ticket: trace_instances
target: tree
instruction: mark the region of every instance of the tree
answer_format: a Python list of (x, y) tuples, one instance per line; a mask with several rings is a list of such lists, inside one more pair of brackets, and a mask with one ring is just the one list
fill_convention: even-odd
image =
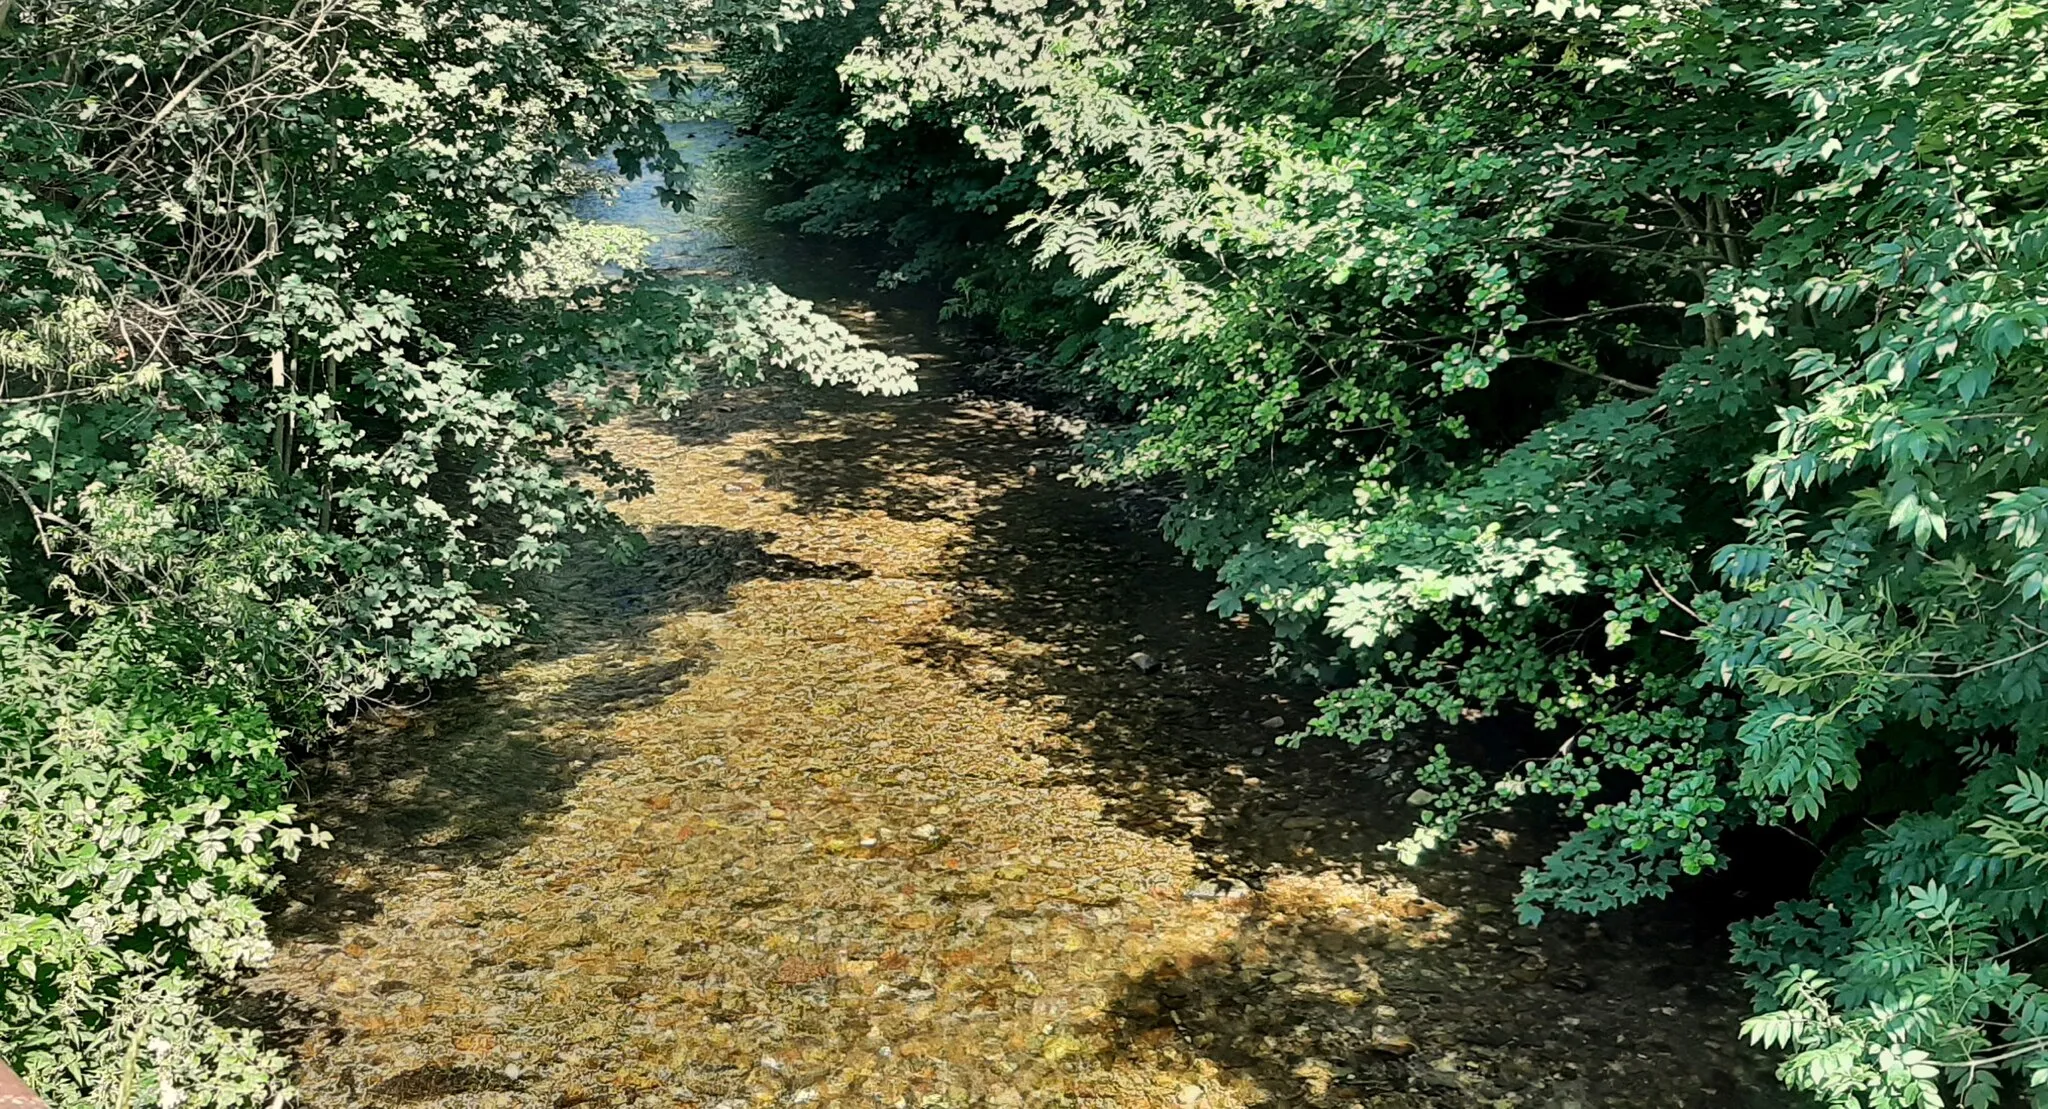
[(749, 378), (774, 367), (865, 389), (907, 389), (908, 370), (772, 288), (603, 277), (607, 264), (635, 266), (643, 244), (568, 216), (578, 164), (611, 150), (626, 173), (663, 173), (669, 199), (686, 202), (685, 177), (640, 86), (621, 71), (714, 14), (565, 0), (479, 0), (432, 7), (388, 0), (261, 0), (253, 5), (0, 0), (0, 361), (0, 1046), (56, 1106), (274, 1106), (290, 1095), (279, 1055), (218, 1017), (213, 992), (269, 952), (257, 899), (274, 885), (274, 862), (319, 839), (284, 802), (287, 745), (317, 743), (329, 713), (383, 691), (471, 671), (525, 626), (524, 586), (582, 542), (629, 547), (590, 478), (626, 495), (646, 482), (593, 445), (592, 428), (633, 408), (670, 404), (707, 378)]
[[(772, 62), (786, 78), (755, 90), (780, 154), (815, 223), (863, 189), (884, 212), (940, 204), (999, 179), (1010, 229), (961, 253), (966, 296), (1127, 424), (1101, 440), (1089, 471), (1102, 480), (1172, 480), (1184, 491), (1168, 534), (1221, 579), (1218, 608), (1263, 612), (1328, 691), (1311, 735), (1428, 744), (1431, 732), (1500, 717), (1531, 724), (1541, 746), (1506, 773), (1483, 774), (1439, 746), (1421, 773), (1423, 813), (1401, 853), (1415, 859), (1484, 811), (1544, 800), (1577, 828), (1525, 882), (1523, 916), (1624, 906), (1725, 862), (1725, 833), (1755, 822), (1795, 829), (1831, 852), (1813, 898), (1738, 929), (1738, 953), (1759, 986), (1758, 1039), (1795, 1049), (1783, 1076), (1842, 1105), (1991, 1104), (2048, 1076), (2029, 973), (2042, 922), (2032, 880), (2033, 808), (2009, 808), (2035, 772), (2048, 627), (2042, 607), (2039, 434), (2048, 301), (2043, 295), (2044, 11), (2032, 5), (1928, 3), (1404, 5), (1178, 0), (1061, 4), (878, 0), (843, 18), (861, 39), (807, 30), (822, 55)], [(986, 257), (1001, 247), (1042, 267), (1039, 281), (989, 280)], [(848, 91), (836, 102), (803, 77), (831, 62)], [(836, 128), (844, 149), (827, 157), (814, 138)]]

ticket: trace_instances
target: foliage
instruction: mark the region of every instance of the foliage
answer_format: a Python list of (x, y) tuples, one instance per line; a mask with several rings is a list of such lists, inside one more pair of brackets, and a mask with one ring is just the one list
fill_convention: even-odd
[(1354, 741), (1444, 738), (1423, 770), (1412, 859), (1485, 812), (1540, 799), (1577, 825), (1524, 887), (1523, 916), (1624, 906), (1726, 862), (1725, 834), (1751, 823), (1791, 829), (1829, 854), (1812, 896), (1737, 930), (1763, 1009), (1750, 1034), (1792, 1050), (1783, 1078), (1840, 1106), (2048, 1103), (2048, 1033), (2033, 993), (2043, 906), (2033, 890), (2039, 810), (2006, 799), (2031, 796), (2048, 696), (2042, 369), (2048, 341), (2047, 11), (2029, 2), (1660, 0), (1626, 5), (1262, 0), (875, 0), (761, 46), (746, 78), (773, 167), (812, 227), (915, 236), (915, 224), (862, 218), (930, 209), (1005, 217), (1000, 236), (949, 223), (963, 303), (1069, 364), (1093, 399), (1127, 415), (1088, 464), (1098, 479), (1178, 481), (1169, 534), (1222, 581), (1219, 609), (1263, 612), (1330, 691), (1310, 732)]
[(193, 628), (145, 628), (118, 617), (96, 622), (82, 640), (69, 643), (7, 599), (0, 639), (0, 827), (0, 998), (12, 1061), (53, 1104), (240, 1105), (282, 1096), (281, 1061), (249, 1031), (224, 1025), (208, 1014), (205, 982), (260, 961), (270, 949), (256, 898), (271, 886), (270, 864), (319, 834), (291, 826), (280, 732), (248, 691), (219, 676), (203, 676), (204, 638)]
[(586, 541), (627, 549), (604, 501), (646, 486), (596, 446), (592, 429), (635, 406), (669, 404), (705, 380), (788, 370), (863, 389), (907, 389), (907, 365), (871, 352), (805, 305), (767, 287), (674, 283), (634, 273), (643, 245), (629, 234), (573, 221), (564, 201), (590, 177), (575, 167), (612, 150), (624, 172), (663, 174), (665, 199), (685, 203), (688, 179), (629, 65), (661, 60), (676, 35), (758, 22), (757, 10), (554, 0), (471, 0), (433, 7), (392, 0), (215, 5), (95, 0), (0, 0), (0, 365), (0, 1049), (59, 1105), (257, 1105), (286, 1097), (279, 1057), (219, 1016), (218, 985), (266, 955), (259, 898), (276, 859), (317, 838), (283, 803), (287, 742), (314, 743), (329, 714), (392, 690), (472, 670), (528, 621), (521, 588)]

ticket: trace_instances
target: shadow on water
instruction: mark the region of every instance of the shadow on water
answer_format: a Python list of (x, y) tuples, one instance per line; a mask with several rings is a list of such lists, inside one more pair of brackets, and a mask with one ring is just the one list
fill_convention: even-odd
[(730, 591), (745, 581), (861, 577), (860, 567), (815, 564), (766, 550), (776, 537), (766, 532), (676, 526), (653, 529), (639, 555), (621, 566), (584, 551), (583, 564), (553, 580), (538, 599), (540, 622), (535, 641), (508, 659), (509, 669), (445, 692), (431, 704), (373, 714), (344, 732), (337, 744), (301, 764), (305, 817), (334, 836), (332, 848), (310, 852), (287, 872), (272, 930), (277, 939), (334, 940), (347, 925), (375, 916), (392, 884), (411, 874), (492, 865), (524, 845), (582, 774), (607, 755), (593, 740), (619, 714), (659, 703), (712, 661), (707, 646), (650, 645), (650, 631), (674, 613), (717, 613), (730, 608)]
[(434, 1100), (455, 1095), (521, 1090), (522, 1084), (515, 1078), (509, 1077), (501, 1070), (475, 1066), (443, 1065), (427, 1065), (397, 1074), (378, 1083), (371, 1091), (378, 1096), (403, 1104)]
[[(1287, 876), (1333, 875), (1384, 892), (1411, 887), (1455, 919), (1440, 942), (1412, 947), (1282, 919), (1263, 923), (1195, 969), (1166, 965), (1131, 980), (1109, 1009), (1120, 1039), (1168, 1036), (1269, 1090), (1275, 1104), (1405, 1106), (1472, 1104), (1485, 1091), (1547, 1089), (1550, 1105), (1778, 1105), (1755, 1057), (1733, 1041), (1742, 1010), (1719, 930), (1693, 927), (1691, 905), (1518, 928), (1510, 907), (1521, 869), (1541, 856), (1541, 838), (1514, 824), (1467, 829), (1469, 839), (1419, 871), (1399, 868), (1382, 847), (1406, 832), (1413, 815), (1389, 752), (1316, 744), (1284, 749), (1274, 737), (1305, 722), (1315, 692), (1270, 677), (1268, 635), (1205, 612), (1214, 585), (1108, 494), (1058, 481), (1072, 444), (1023, 406), (976, 397), (940, 338), (931, 308), (908, 296), (839, 304), (811, 275), (849, 272), (830, 246), (783, 240), (755, 246), (769, 278), (817, 301), (875, 344), (923, 359), (923, 391), (913, 397), (839, 402), (780, 449), (747, 460), (766, 486), (794, 497), (793, 512), (878, 509), (905, 521), (950, 516), (968, 525), (971, 537), (956, 551), (956, 624), (1050, 648), (1023, 658), (1004, 655), (1001, 679), (976, 678), (975, 649), (950, 636), (912, 645), (933, 666), (1064, 715), (1067, 747), (1045, 753), (1068, 779), (1087, 784), (1122, 826), (1189, 845), (1211, 881), (1198, 895), (1230, 897)], [(1330, 987), (1365, 975), (1376, 983), (1379, 1013)], [(964, 485), (977, 491), (968, 503), (928, 491)], [(1141, 671), (1128, 657), (1140, 651), (1153, 663)]]
[[(669, 526), (648, 531), (644, 550), (624, 564), (613, 564), (594, 549), (577, 552), (568, 570), (537, 583), (538, 627), (531, 641), (499, 661), (485, 679), (437, 687), (434, 703), (376, 712), (347, 729), (337, 743), (299, 765), (306, 818), (333, 835), (333, 845), (288, 868), (272, 930), (277, 939), (333, 940), (348, 925), (375, 915), (391, 885), (407, 874), (493, 864), (523, 846), (581, 776), (606, 755), (592, 740), (619, 713), (653, 704), (676, 691), (711, 661), (708, 646), (650, 649), (649, 633), (673, 614), (726, 611), (731, 589), (746, 580), (860, 576), (859, 567), (817, 565), (769, 551), (774, 534), (695, 526)], [(743, 255), (723, 213), (735, 207), (725, 176), (699, 172), (692, 181), (697, 204), (680, 215), (657, 200), (655, 178), (620, 181), (608, 194), (584, 197), (574, 207), (585, 218), (641, 229), (653, 238), (648, 261), (657, 270), (728, 273)], [(679, 438), (702, 443), (733, 433), (740, 421), (795, 420), (802, 411), (763, 411), (706, 401), (695, 427), (671, 426)], [(687, 161), (704, 167), (735, 140), (730, 126), (716, 121), (668, 123), (668, 136)], [(616, 172), (616, 164), (605, 158), (594, 168)], [(721, 426), (720, 412), (736, 413)]]
[[(833, 398), (828, 416), (703, 398), (690, 421), (669, 425), (678, 447), (768, 425), (791, 432), (742, 464), (800, 514), (877, 510), (901, 520), (952, 519), (966, 530), (946, 574), (956, 632), (904, 644), (929, 666), (1065, 719), (1058, 747), (1041, 751), (1064, 780), (1089, 787), (1120, 826), (1189, 847), (1208, 880), (1189, 894), (1244, 906), (1235, 928), (1194, 955), (1169, 958), (1117, 982), (1101, 1008), (1111, 1049), (1185, 1051), (1256, 1085), (1272, 1104), (1398, 1109), (1509, 1103), (1532, 1108), (1766, 1105), (1751, 1057), (1734, 1047), (1726, 965), (1673, 913), (1518, 929), (1507, 910), (1520, 870), (1541, 847), (1516, 828), (1482, 829), (1421, 871), (1400, 871), (1379, 847), (1405, 830), (1409, 815), (1391, 763), (1335, 746), (1277, 747), (1273, 737), (1304, 722), (1314, 693), (1270, 678), (1266, 634), (1206, 614), (1212, 584), (1107, 495), (1056, 480), (1072, 444), (1027, 407), (973, 396), (928, 302), (914, 293), (845, 300), (859, 261), (834, 248), (765, 234), (728, 205), (716, 221), (688, 225), (666, 258), (679, 269), (732, 255), (885, 348), (921, 360), (924, 392), (907, 398)], [(522, 846), (606, 752), (596, 740), (613, 716), (680, 688), (712, 661), (708, 645), (653, 636), (665, 615), (723, 611), (744, 580), (857, 577), (859, 569), (772, 555), (768, 533), (677, 526), (652, 532), (645, 556), (626, 566), (579, 566), (542, 599), (550, 633), (501, 673), (422, 711), (367, 720), (349, 747), (309, 769), (312, 821), (334, 832), (336, 844), (292, 874), (278, 931), (324, 940), (376, 911), (397, 881), (497, 863)], [(388, 1074), (371, 1091), (382, 1103), (466, 1103), (512, 1089), (498, 1073), (449, 1061)], [(986, 667), (974, 641), (1025, 641), (1039, 649)], [(275, 1012), (271, 1027), (317, 1034), (318, 1014)], [(1364, 908), (1349, 915), (1328, 911), (1330, 890)]]
[(1411, 1048), (1350, 1003), (1296, 983), (1357, 976), (1356, 951), (1374, 940), (1315, 924), (1282, 925), (1265, 930), (1260, 962), (1250, 964), (1235, 951), (1194, 968), (1158, 967), (1131, 982), (1111, 1010), (1120, 1027), (1119, 1049), (1138, 1052), (1149, 1038), (1170, 1037), (1189, 1042), (1218, 1064), (1251, 1079), (1282, 1103), (1379, 1098), (1370, 1104), (1391, 1109), (1402, 1102), (1385, 1098), (1425, 1087), (1406, 1061)]

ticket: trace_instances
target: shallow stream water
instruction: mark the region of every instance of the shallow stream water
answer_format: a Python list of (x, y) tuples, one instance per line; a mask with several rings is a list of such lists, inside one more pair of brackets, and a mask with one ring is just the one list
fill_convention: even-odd
[[(975, 391), (973, 371), (922, 295), (880, 293), (858, 256), (765, 230), (742, 179), (709, 175), (691, 215), (661, 210), (644, 182), (582, 211), (656, 232), (656, 266), (772, 279), (922, 368), (918, 394), (878, 400), (780, 382), (707, 394), (676, 420), (639, 420), (607, 432), (613, 451), (654, 475), (654, 494), (618, 507), (649, 543), (634, 566), (574, 565), (550, 585), (548, 633), (498, 673), (419, 709), (371, 718), (308, 775), (311, 815), (337, 842), (294, 875), (277, 928), (280, 953), (251, 996), (296, 1056), (308, 1106), (1082, 1106), (1637, 1107), (1766, 1105), (1755, 1059), (1736, 1046), (1732, 975), (1669, 917), (1517, 929), (1507, 908), (1518, 870), (1539, 852), (1514, 828), (1479, 829), (1436, 864), (1406, 872), (1380, 850), (1408, 818), (1388, 763), (1351, 750), (1278, 748), (1274, 735), (1303, 721), (1308, 694), (1266, 677), (1263, 633), (1205, 613), (1209, 588), (1112, 498), (1058, 480), (1072, 443), (1064, 420)], [(733, 141), (722, 124), (676, 124), (671, 136), (699, 158)]]

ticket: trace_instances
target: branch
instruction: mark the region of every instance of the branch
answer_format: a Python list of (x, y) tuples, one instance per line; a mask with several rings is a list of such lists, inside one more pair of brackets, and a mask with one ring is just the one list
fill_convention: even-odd
[(1545, 356), (1530, 354), (1518, 354), (1513, 357), (1545, 363), (1593, 378), (1613, 386), (1631, 391), (1644, 396), (1656, 396), (1657, 389), (1619, 378), (1591, 368)]
[(154, 130), (210, 77), (231, 61), (250, 49), (259, 40), (252, 34), (243, 42), (211, 64), (170, 98), (145, 125), (136, 137), (136, 142)]
[(2048, 1037), (2037, 1037), (2008, 1046), (1994, 1055), (1974, 1056), (1966, 1060), (1953, 1062), (1940, 1062), (1936, 1064), (1945, 1067), (1975, 1070), (1985, 1066), (1993, 1065), (2048, 1048)]
[(1572, 315), (1551, 317), (1532, 320), (1525, 326), (1572, 322), (1643, 309), (1660, 309), (1681, 310), (1688, 306), (1682, 302), (1674, 301), (1657, 301), (1606, 308), (1593, 309)]
[(2014, 622), (2045, 636), (2041, 641), (2008, 655), (1947, 673), (1921, 672), (1906, 672), (1889, 675), (1895, 678), (1929, 680), (1957, 680), (2019, 660), (2048, 647), (2048, 633), (2017, 617), (2013, 617)]
[(55, 557), (54, 549), (43, 523), (46, 514), (37, 506), (28, 491), (6, 470), (0, 468), (0, 479), (13, 489), (27, 508), (32, 522), (36, 530), (39, 543), (47, 556)]
[(1696, 610), (1682, 602), (1665, 587), (1654, 571), (1646, 567), (1645, 572), (1657, 590), (1661, 594), (1672, 604), (1697, 621), (1703, 624), (1707, 622)]
[(11, 397), (0, 396), (0, 405), (25, 405), (97, 392), (103, 388), (105, 383), (55, 391), (25, 396)]

